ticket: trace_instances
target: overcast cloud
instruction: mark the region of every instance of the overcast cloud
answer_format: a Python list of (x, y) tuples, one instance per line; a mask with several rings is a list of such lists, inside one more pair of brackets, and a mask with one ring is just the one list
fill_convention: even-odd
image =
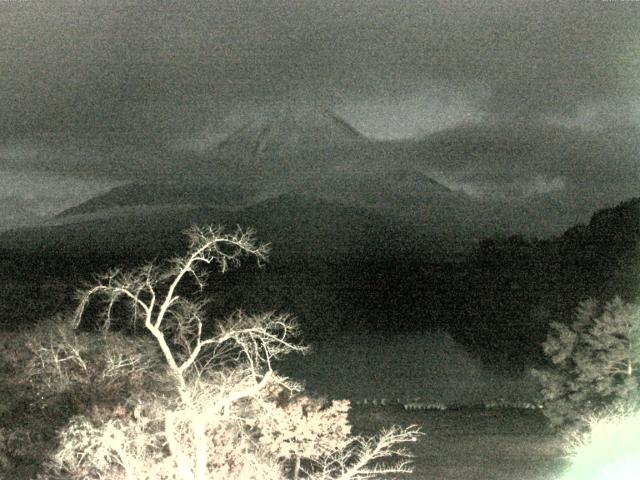
[[(355, 111), (415, 98), (430, 111), (429, 91), (437, 92), (435, 102), (456, 105), (471, 99), (480, 113), (527, 117), (540, 114), (573, 117), (592, 103), (637, 96), (640, 89), (640, 6), (635, 2), (609, 1), (515, 2), (511, 0), (486, 1), (276, 0), (225, 0), (162, 2), (125, 2), (84, 0), (68, 2), (13, 1), (0, 3), (0, 80), (2, 87), (1, 124), (4, 136), (31, 134), (37, 131), (64, 131), (85, 138), (123, 135), (131, 143), (163, 142), (168, 132), (194, 128), (206, 121), (215, 127), (238, 102), (267, 102), (288, 97), (298, 100), (322, 100)], [(382, 107), (378, 117), (386, 115)]]
[[(413, 137), (468, 122), (552, 123), (589, 130), (623, 128), (640, 125), (640, 2), (587, 0), (543, 1), (487, 0), (299, 0), (117, 1), (89, 0), (57, 1), (0, 1), (0, 170), (42, 170), (88, 176), (122, 171), (125, 177), (135, 176), (137, 166), (148, 165), (176, 151), (211, 147), (257, 111), (273, 103), (328, 105), (368, 136), (382, 139)], [(562, 189), (565, 168), (550, 169), (531, 184), (515, 187), (535, 193)], [(637, 158), (620, 170), (630, 172)], [(8, 182), (6, 174), (0, 182), (0, 190)], [(44, 182), (53, 190), (60, 182)]]

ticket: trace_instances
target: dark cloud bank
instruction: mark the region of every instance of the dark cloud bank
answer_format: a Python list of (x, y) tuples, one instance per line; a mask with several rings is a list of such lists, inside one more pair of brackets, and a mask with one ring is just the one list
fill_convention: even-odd
[[(636, 147), (628, 138), (640, 125), (640, 3), (617, 1), (449, 1), (315, 0), (306, 2), (229, 0), (177, 2), (86, 1), (75, 2), (1, 2), (0, 10), (0, 169), (45, 170), (78, 174), (131, 178), (137, 170), (151, 172), (159, 158), (178, 163), (181, 151), (208, 148), (270, 104), (294, 109), (316, 105), (332, 109), (368, 136), (387, 139), (416, 136), (460, 125), (495, 125), (522, 130), (549, 124), (578, 129), (596, 143), (627, 145), (612, 167), (611, 155), (592, 155), (581, 165), (562, 164), (562, 158), (546, 160), (539, 186), (524, 185), (525, 190), (563, 188), (561, 177), (577, 172), (603, 172), (614, 179), (633, 177), (637, 159), (627, 157)], [(468, 168), (451, 180), (463, 185), (473, 173), (476, 192), (524, 169), (531, 175), (533, 166), (518, 165), (515, 157), (507, 169), (498, 162), (478, 172)], [(433, 167), (445, 173), (455, 168), (443, 161)], [(516, 180), (506, 180), (506, 188), (519, 188)]]

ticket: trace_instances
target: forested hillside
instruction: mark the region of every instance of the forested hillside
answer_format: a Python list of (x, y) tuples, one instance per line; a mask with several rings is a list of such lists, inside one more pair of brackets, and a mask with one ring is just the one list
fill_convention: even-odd
[[(640, 259), (640, 198), (632, 199), (612, 208), (596, 212), (588, 225), (576, 226), (554, 239), (528, 240), (518, 236), (481, 240), (469, 256), (460, 261), (438, 261), (429, 247), (418, 248), (422, 237), (395, 223), (386, 223), (376, 216), (367, 217), (355, 208), (348, 214), (332, 215), (330, 205), (302, 206), (300, 198), (292, 195), (266, 205), (281, 216), (265, 216), (265, 205), (246, 209), (243, 220), (258, 227), (258, 237), (273, 243), (273, 256), (265, 268), (246, 267), (211, 282), (212, 315), (221, 316), (240, 306), (248, 310), (274, 309), (294, 313), (310, 338), (341, 330), (403, 332), (444, 329), (469, 348), (481, 353), (487, 360), (517, 365), (542, 358), (540, 346), (551, 320), (569, 321), (578, 302), (588, 297), (607, 299), (617, 294), (628, 300), (637, 296)], [(39, 229), (12, 232), (1, 237), (3, 282), (2, 324), (19, 321), (13, 312), (21, 312), (19, 322), (36, 321), (63, 308), (73, 308), (73, 289), (96, 273), (118, 265), (125, 267), (165, 257), (183, 248), (178, 226), (159, 217), (152, 221), (85, 224), (49, 230), (45, 239)], [(276, 226), (298, 214), (299, 221), (285, 231)], [(111, 235), (94, 235), (98, 227), (110, 231)], [(320, 211), (326, 212), (312, 222), (303, 222)], [(199, 219), (213, 218), (210, 208)], [(186, 215), (183, 222), (199, 218)], [(307, 225), (323, 225), (321, 230)]]

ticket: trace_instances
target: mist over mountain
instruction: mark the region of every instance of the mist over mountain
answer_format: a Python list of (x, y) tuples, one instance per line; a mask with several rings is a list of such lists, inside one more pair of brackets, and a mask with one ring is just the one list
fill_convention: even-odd
[(0, 218), (0, 230), (11, 228), (15, 228), (23, 226), (36, 225), (40, 224), (48, 216), (41, 206), (42, 199), (27, 199), (18, 195), (11, 195), (0, 198), (0, 203), (2, 211)]
[[(365, 208), (431, 232), (433, 237), (456, 238), (462, 243), (493, 235), (521, 234), (533, 237), (547, 237), (559, 234), (577, 223), (587, 222), (592, 211), (615, 204), (640, 192), (640, 173), (630, 173), (633, 160), (640, 149), (638, 137), (628, 137), (629, 131), (588, 131), (549, 124), (467, 124), (422, 137), (403, 140), (382, 141), (367, 138), (330, 110), (305, 108), (298, 110), (287, 108), (264, 113), (233, 132), (215, 148), (187, 158), (177, 152), (172, 164), (184, 166), (182, 175), (149, 175), (149, 182), (122, 186), (64, 212), (65, 217), (102, 211), (104, 217), (109, 209), (148, 206), (207, 206), (223, 209), (240, 208), (287, 194), (304, 195), (347, 207)], [(612, 168), (604, 168), (603, 158), (609, 159)]]

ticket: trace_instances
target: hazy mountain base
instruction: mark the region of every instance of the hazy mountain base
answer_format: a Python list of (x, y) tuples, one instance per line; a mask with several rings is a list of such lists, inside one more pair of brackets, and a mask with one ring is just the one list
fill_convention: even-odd
[(606, 300), (616, 294), (629, 301), (638, 295), (638, 266), (640, 262), (640, 200), (636, 199), (594, 214), (590, 225), (575, 227), (555, 239), (532, 241), (517, 237), (481, 241), (465, 260), (443, 261), (435, 250), (441, 246), (430, 236), (366, 210), (340, 207), (316, 200), (307, 203), (303, 197), (289, 196), (236, 212), (212, 209), (160, 210), (156, 215), (124, 216), (47, 228), (16, 230), (0, 235), (0, 264), (4, 283), (1, 320), (4, 325), (30, 323), (74, 306), (72, 291), (95, 274), (116, 266), (127, 267), (172, 256), (186, 247), (179, 231), (193, 223), (250, 224), (258, 229), (259, 239), (274, 244), (270, 262), (265, 269), (243, 268), (222, 278), (214, 276), (207, 294), (212, 299), (212, 317), (224, 316), (239, 306), (251, 311), (278, 310), (296, 314), (310, 340), (341, 332), (421, 332), (443, 329), (486, 362), (512, 367), (543, 360), (540, 346), (552, 320), (570, 322), (578, 302), (590, 296)]
[(409, 399), (418, 398), (427, 403), (436, 402), (452, 407), (479, 406), (501, 399), (514, 403), (519, 401), (534, 402), (539, 399), (538, 382), (528, 374), (510, 375), (484, 365), (480, 359), (470, 354), (447, 333), (439, 332), (421, 334), (356, 334), (350, 333), (325, 338), (311, 344), (313, 350), (303, 357), (293, 356), (278, 363), (279, 371), (305, 384), (308, 391), (333, 399), (346, 398), (356, 401), (367, 399), (386, 399), (389, 404), (401, 404)]

